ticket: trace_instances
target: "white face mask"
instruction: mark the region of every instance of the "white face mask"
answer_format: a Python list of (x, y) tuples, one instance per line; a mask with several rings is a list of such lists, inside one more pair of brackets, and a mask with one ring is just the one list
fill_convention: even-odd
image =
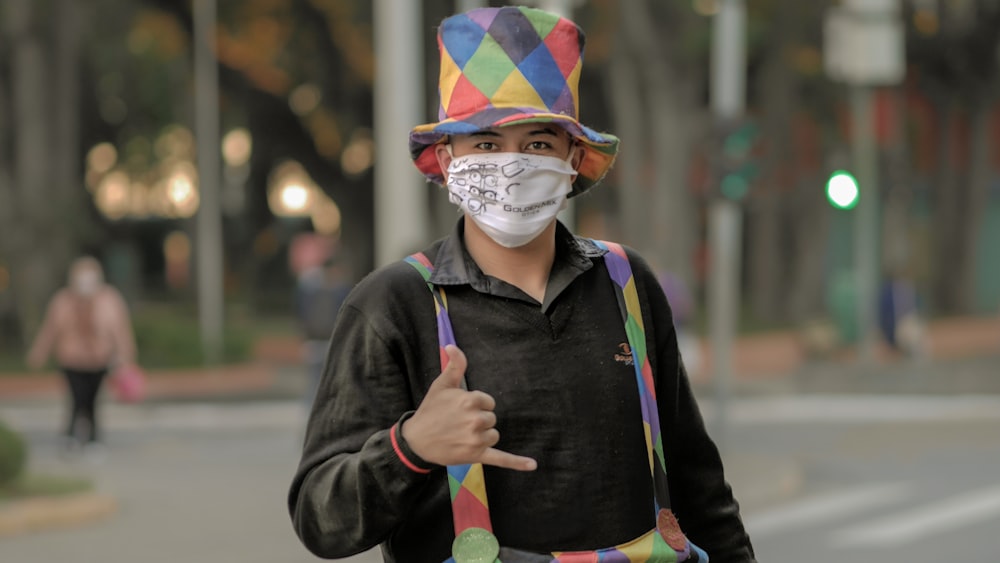
[(566, 199), (572, 188), (572, 181), (576, 172), (570, 163), (572, 155), (566, 160), (550, 156), (516, 153), (480, 153), (453, 158), (448, 167), (447, 186), (451, 200), (473, 219), (480, 228), (497, 243), (508, 248), (523, 246), (538, 236), (566, 205)]
[(79, 294), (87, 296), (92, 295), (97, 292), (101, 285), (101, 279), (99, 274), (94, 271), (87, 270), (79, 272), (73, 276), (72, 283), (73, 289)]

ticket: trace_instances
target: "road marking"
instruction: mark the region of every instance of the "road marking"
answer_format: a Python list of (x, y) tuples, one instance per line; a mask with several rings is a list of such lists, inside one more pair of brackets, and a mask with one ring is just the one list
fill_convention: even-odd
[(985, 489), (974, 491), (940, 502), (924, 505), (903, 513), (880, 519), (859, 524), (836, 532), (832, 538), (832, 545), (845, 548), (868, 547), (892, 547), (916, 540), (958, 529), (994, 518), (1000, 518), (1000, 485)]
[(908, 483), (882, 483), (866, 485), (846, 490), (842, 489), (810, 497), (773, 509), (749, 515), (745, 518), (746, 528), (752, 538), (787, 531), (794, 528), (801, 528), (871, 509), (898, 501), (912, 493), (914, 487)]

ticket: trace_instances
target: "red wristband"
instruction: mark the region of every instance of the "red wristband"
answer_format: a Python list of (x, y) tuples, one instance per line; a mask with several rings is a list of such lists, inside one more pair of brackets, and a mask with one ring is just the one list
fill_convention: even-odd
[(431, 469), (425, 469), (418, 466), (408, 459), (401, 448), (396, 434), (399, 423), (392, 426), (390, 433), (390, 437), (393, 449), (400, 460), (411, 470), (417, 473), (424, 474), (430, 473)]

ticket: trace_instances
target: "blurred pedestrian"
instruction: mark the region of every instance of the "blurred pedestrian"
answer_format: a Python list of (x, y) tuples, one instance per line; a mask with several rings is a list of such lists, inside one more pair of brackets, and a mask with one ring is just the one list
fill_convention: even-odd
[(345, 262), (339, 254), (335, 253), (320, 264), (306, 267), (299, 273), (296, 286), (296, 312), (303, 338), (303, 355), (308, 375), (308, 379), (305, 400), (308, 405), (312, 405), (322, 374), (323, 366), (339, 310), (352, 287)]
[(657, 276), (661, 287), (671, 307), (674, 326), (681, 358), (688, 374), (700, 374), (703, 366), (701, 343), (693, 327), (695, 316), (695, 302), (691, 291), (684, 279), (680, 276), (666, 270), (661, 270)]
[(431, 180), (443, 185), (463, 213), (452, 234), (405, 260), (380, 269), (358, 284), (343, 306), (333, 333), (332, 349), (308, 425), (302, 458), (289, 493), (290, 511), (297, 534), (311, 551), (326, 558), (346, 557), (380, 544), (386, 562), (496, 561), (701, 561), (752, 562), (754, 557), (716, 447), (708, 435), (679, 356), (670, 307), (652, 270), (638, 254), (619, 245), (576, 237), (555, 218), (569, 198), (585, 192), (604, 177), (616, 156), (618, 138), (586, 128), (576, 119), (584, 34), (574, 22), (536, 9), (507, 7), (478, 9), (446, 19), (439, 28), (441, 121), (414, 128), (409, 141), (415, 164)]
[(85, 256), (74, 261), (70, 267), (68, 285), (56, 293), (50, 301), (44, 321), (30, 349), (27, 360), (29, 368), (42, 369), (52, 354), (65, 379), (70, 406), (66, 432), (67, 448), (91, 450), (100, 445), (101, 434), (97, 408), (97, 400), (102, 383), (109, 371), (121, 367), (135, 365), (136, 350), (130, 314), (124, 299), (118, 290), (105, 282), (100, 263), (93, 257)]
[(882, 285), (879, 294), (879, 325), (884, 338), (890, 348), (910, 358), (922, 358), (925, 354), (924, 322), (920, 313), (919, 301), (916, 285), (905, 268), (896, 268)]

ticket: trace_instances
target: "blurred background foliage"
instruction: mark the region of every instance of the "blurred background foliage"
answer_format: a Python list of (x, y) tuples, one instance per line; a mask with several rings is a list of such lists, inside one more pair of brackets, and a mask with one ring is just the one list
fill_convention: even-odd
[[(192, 274), (198, 189), (194, 159), (191, 1), (176, 0), (3, 0), (0, 14), (0, 351), (18, 356), (42, 317), (46, 300), (63, 280), (69, 259), (83, 251), (99, 257), (134, 309), (141, 353), (153, 366), (199, 363)], [(220, 0), (216, 43), (221, 91), (226, 292), (229, 315), (225, 358), (243, 358), (258, 330), (290, 329), (292, 284), (288, 248), (304, 232), (339, 240), (358, 277), (373, 268), (373, 90), (374, 64), (372, 7), (368, 0)], [(878, 245), (883, 276), (904, 275), (916, 282), (927, 311), (934, 315), (994, 314), (1000, 301), (1000, 266), (994, 245), (1000, 241), (1000, 114), (997, 110), (1000, 3), (989, 0), (903, 0), (908, 73), (904, 83), (875, 92), (882, 212)], [(621, 158), (603, 187), (579, 199), (576, 210), (579, 233), (620, 240), (643, 251), (655, 266), (687, 282), (701, 305), (707, 276), (706, 207), (716, 194), (719, 141), (708, 106), (712, 0), (591, 0), (577, 2), (573, 17), (589, 34), (582, 88), (582, 121), (623, 138)], [(748, 138), (754, 173), (745, 201), (743, 288), (746, 327), (789, 327), (836, 315), (838, 281), (851, 266), (852, 233), (847, 215), (829, 206), (822, 187), (833, 169), (849, 167), (850, 123), (846, 87), (827, 78), (823, 68), (823, 20), (832, 0), (756, 0), (748, 3)], [(457, 8), (450, 0), (424, 0), (422, 23), (427, 82), (412, 87), (425, 93), (428, 121), (437, 115), (435, 25)], [(426, 186), (436, 236), (448, 231), (456, 215), (434, 186)]]

